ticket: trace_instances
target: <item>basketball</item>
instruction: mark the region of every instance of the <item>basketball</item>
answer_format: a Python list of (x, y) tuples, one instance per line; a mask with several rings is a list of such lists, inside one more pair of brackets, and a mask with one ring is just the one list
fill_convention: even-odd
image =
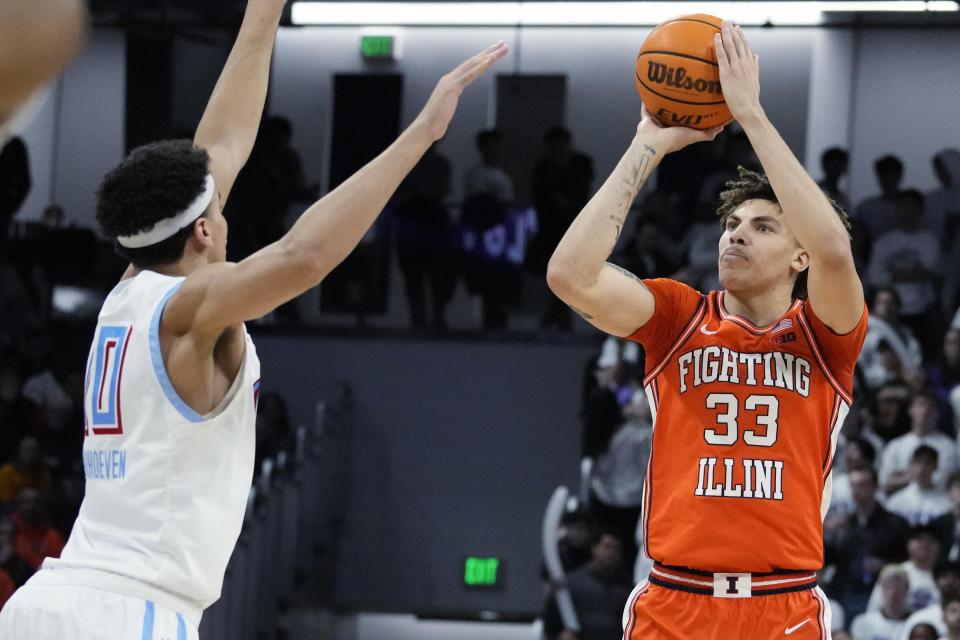
[(647, 110), (665, 126), (685, 126), (698, 129), (705, 129), (730, 122), (732, 117), (725, 103), (721, 89), (717, 59), (714, 47), (714, 35), (720, 31), (722, 19), (706, 14), (692, 14), (674, 18), (660, 24), (648, 35), (637, 56), (635, 81), (638, 92)]

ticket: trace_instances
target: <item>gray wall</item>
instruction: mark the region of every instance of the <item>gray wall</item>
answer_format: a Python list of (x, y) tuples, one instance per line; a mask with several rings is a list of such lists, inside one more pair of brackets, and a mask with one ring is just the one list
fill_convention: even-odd
[[(478, 161), (473, 142), (475, 132), (496, 122), (494, 74), (565, 74), (567, 78), (566, 126), (573, 132), (575, 145), (594, 158), (596, 174), (595, 187), (612, 170), (636, 129), (640, 105), (633, 80), (636, 52), (651, 28), (530, 28), (526, 29), (462, 28), (405, 28), (393, 30), (402, 45), (402, 56), (396, 63), (365, 63), (359, 54), (360, 28), (311, 27), (282, 30), (278, 37), (270, 108), (291, 118), (295, 127), (294, 143), (303, 153), (306, 171), (325, 181), (330, 122), (332, 76), (336, 73), (361, 73), (365, 71), (387, 71), (405, 74), (402, 123), (409, 123), (424, 104), (437, 79), (463, 59), (500, 38), (511, 47), (511, 53), (465, 93), (448, 133), (438, 148), (454, 163), (454, 198), (459, 197), (463, 173)], [(799, 156), (804, 157), (813, 30), (750, 30), (749, 36), (764, 58), (762, 68), (765, 106), (782, 134)], [(529, 150), (535, 158), (540, 153), (539, 147)]]
[[(576, 486), (579, 454), (579, 423), (577, 417), (583, 366), (595, 350), (592, 346), (571, 344), (468, 342), (354, 338), (303, 338), (254, 335), (262, 365), (263, 391), (280, 391), (288, 400), (294, 423), (311, 424), (315, 400), (332, 396), (337, 381), (348, 381), (356, 395), (356, 418), (352, 434), (344, 541), (338, 558), (336, 596), (346, 606), (402, 611), (498, 611), (534, 613), (540, 609), (540, 522), (547, 501), (556, 485)], [(497, 592), (468, 592), (461, 587), (463, 557), (467, 555), (497, 556), (506, 559), (506, 585)]]

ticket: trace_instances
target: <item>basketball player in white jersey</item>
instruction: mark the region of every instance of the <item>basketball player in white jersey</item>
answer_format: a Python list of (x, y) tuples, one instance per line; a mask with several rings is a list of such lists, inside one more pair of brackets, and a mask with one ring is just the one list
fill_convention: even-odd
[(225, 263), (227, 224), (220, 210), (250, 152), (264, 105), (272, 47), (284, 0), (250, 0), (239, 35), (192, 141), (158, 143), (139, 148), (107, 175), (99, 191), (98, 221), (132, 265), (104, 302), (88, 357), (84, 403), (86, 495), (62, 557), (51, 560), (12, 597), (0, 614), (0, 638), (42, 640), (91, 638), (125, 640), (196, 639), (202, 611), (218, 599), (227, 562), (238, 537), (253, 472), (255, 411), (259, 384), (259, 360), (242, 322), (257, 318), (319, 283), (357, 244), (403, 178), (432, 143), (443, 136), (463, 89), (507, 51), (499, 42), (466, 61), (440, 80), (421, 113), (389, 148), (303, 214), (287, 235), (239, 263)]
[(63, 70), (78, 50), (87, 24), (82, 0), (0, 0), (0, 148), (7, 140), (8, 136), (15, 133), (20, 114), (30, 110), (31, 99), (43, 85)]

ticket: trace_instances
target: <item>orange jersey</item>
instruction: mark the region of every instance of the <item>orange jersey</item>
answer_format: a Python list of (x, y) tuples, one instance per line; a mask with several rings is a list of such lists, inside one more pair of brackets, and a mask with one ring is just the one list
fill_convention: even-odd
[(823, 565), (822, 518), (829, 503), (831, 467), (839, 431), (850, 408), (853, 370), (868, 327), (866, 309), (856, 329), (840, 336), (821, 322), (807, 302), (798, 299), (777, 322), (762, 328), (723, 310), (723, 291), (704, 295), (674, 280), (644, 280), (656, 299), (654, 316), (630, 337), (645, 347), (647, 369), (644, 383), (654, 419), (652, 449), (647, 471), (643, 515), (646, 555), (664, 564), (703, 570), (759, 572), (818, 569)]

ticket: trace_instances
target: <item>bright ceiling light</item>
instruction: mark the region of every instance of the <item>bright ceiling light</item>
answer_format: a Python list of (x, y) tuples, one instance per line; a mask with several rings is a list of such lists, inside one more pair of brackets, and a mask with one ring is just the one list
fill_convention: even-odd
[(839, 1), (729, 2), (537, 2), (294, 2), (291, 11), (292, 23), (298, 25), (352, 26), (357, 25), (424, 26), (651, 26), (678, 15), (694, 13), (706, 13), (730, 19), (742, 25), (818, 25), (823, 23), (823, 13), (852, 12), (928, 12), (957, 11), (960, 7), (955, 0), (902, 0), (886, 1), (843, 0)]

